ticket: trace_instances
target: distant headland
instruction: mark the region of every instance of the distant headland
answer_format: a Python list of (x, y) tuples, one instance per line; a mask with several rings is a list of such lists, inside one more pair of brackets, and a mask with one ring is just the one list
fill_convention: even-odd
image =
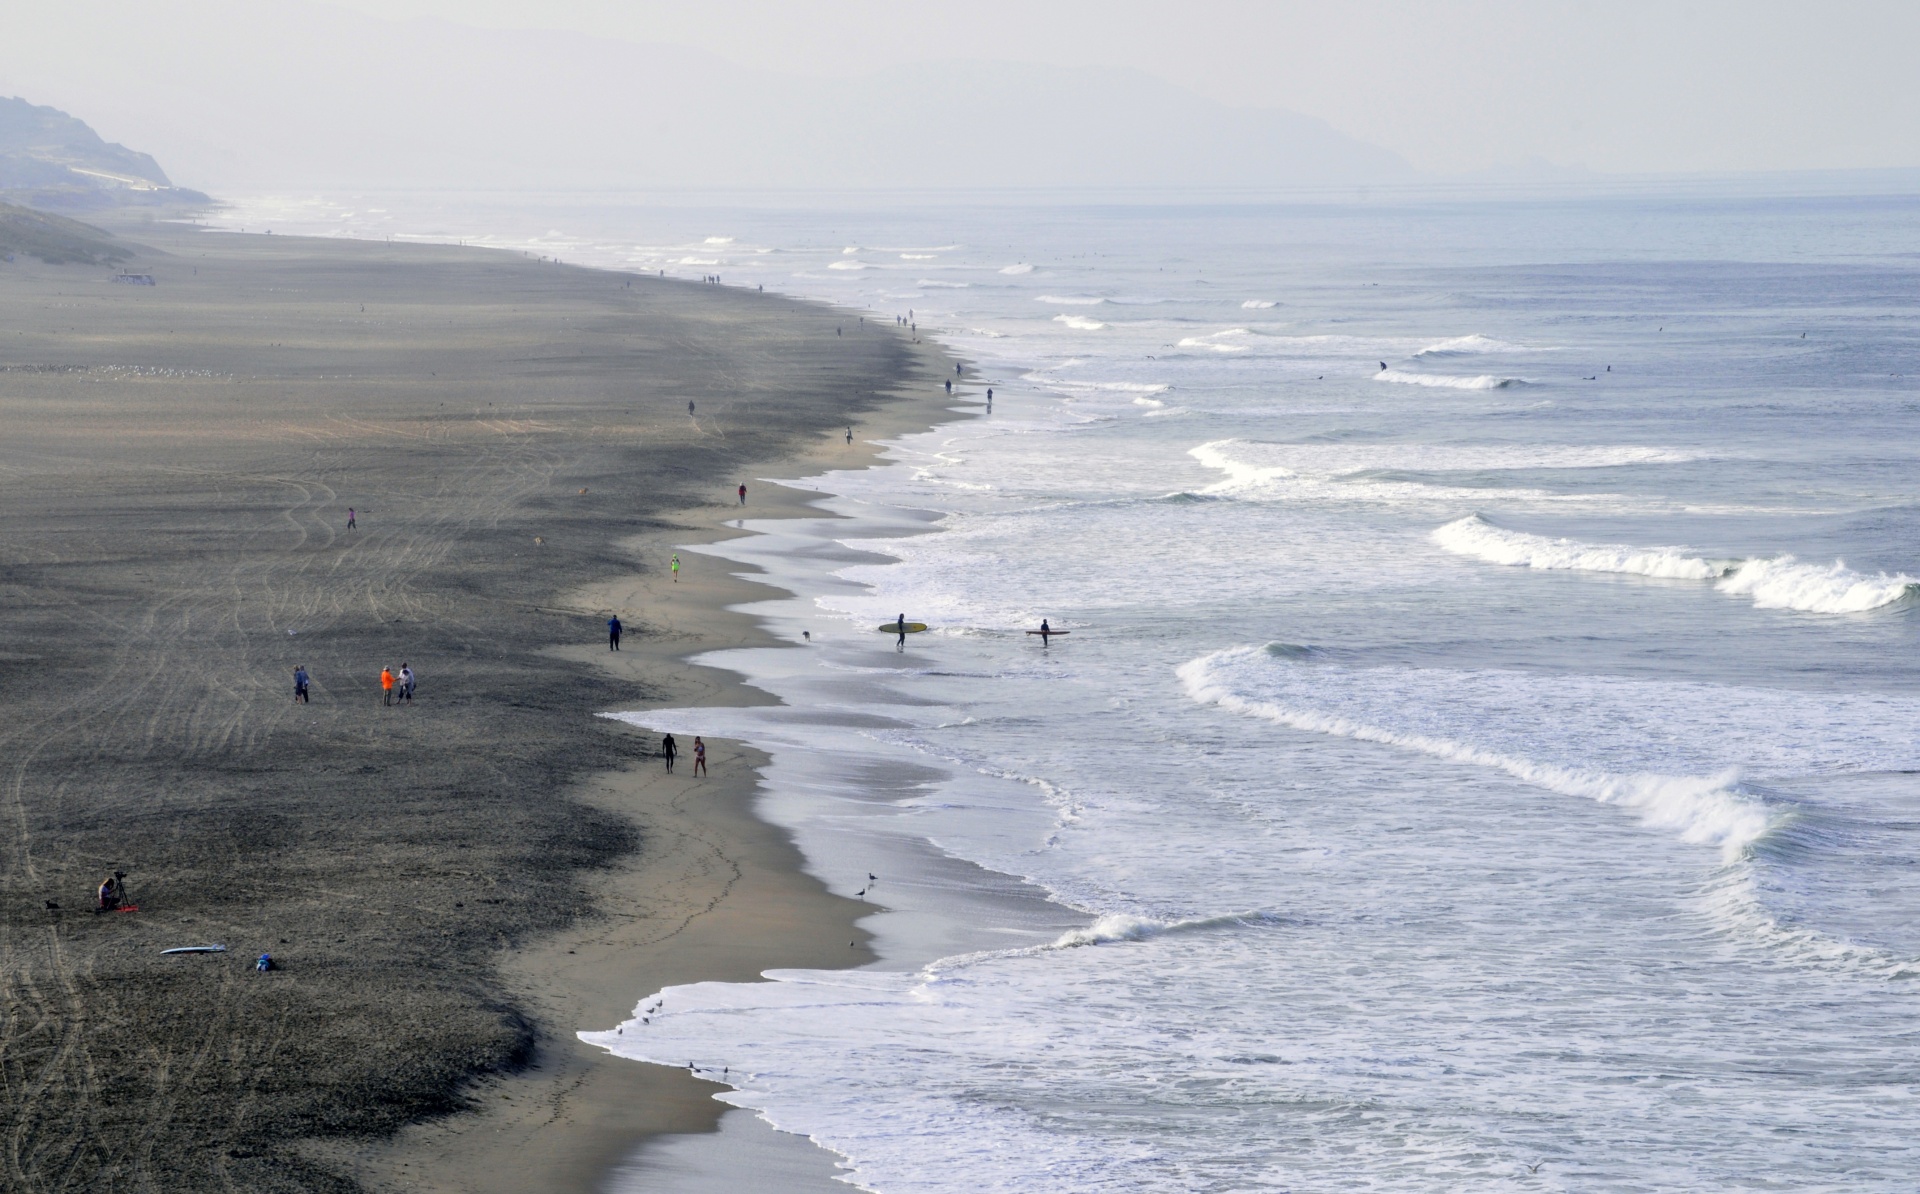
[(0, 201), (44, 211), (86, 212), (125, 207), (190, 207), (210, 204), (212, 200), (202, 192), (175, 186), (152, 156), (104, 140), (86, 122), (52, 107), (36, 105), (22, 98), (0, 98)]

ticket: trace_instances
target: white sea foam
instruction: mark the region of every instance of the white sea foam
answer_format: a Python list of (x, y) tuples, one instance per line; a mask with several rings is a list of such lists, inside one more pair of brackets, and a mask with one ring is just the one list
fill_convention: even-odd
[(711, 236), (704, 239), (703, 243), (710, 245), (724, 245), (734, 243), (735, 238), (723, 236)]
[(1253, 333), (1248, 328), (1231, 328), (1209, 334), (1183, 338), (1177, 342), (1177, 347), (1198, 349), (1226, 353), (1248, 352), (1248, 345), (1243, 341)]
[(1449, 552), (1497, 564), (1543, 569), (1637, 574), (1651, 577), (1716, 581), (1715, 588), (1726, 594), (1750, 597), (1755, 607), (1818, 613), (1857, 613), (1873, 610), (1920, 595), (1920, 583), (1905, 574), (1869, 576), (1853, 571), (1837, 560), (1832, 566), (1802, 564), (1790, 556), (1741, 560), (1704, 558), (1683, 547), (1641, 547), (1613, 544), (1593, 544), (1565, 538), (1549, 538), (1496, 526), (1475, 515), (1446, 524), (1432, 532), (1433, 541)]
[(1428, 345), (1415, 354), (1416, 357), (1433, 357), (1533, 351), (1520, 346), (1476, 334), (1441, 341)]
[(1491, 375), (1463, 376), (1423, 373), (1390, 368), (1374, 373), (1373, 378), (1377, 381), (1430, 387), (1469, 390), (1490, 390), (1525, 384), (1524, 379)]
[(1004, 275), (1024, 275), (1033, 272), (1034, 266), (1025, 263), (1011, 265), (1001, 268), (998, 272)]
[(827, 267), (829, 270), (840, 271), (858, 271), (870, 268), (867, 264), (858, 260), (849, 258), (830, 262)]
[(918, 253), (902, 253), (899, 255), (902, 260), (919, 261), (932, 260), (938, 260), (938, 254)]
[(1054, 321), (1075, 329), (1091, 331), (1105, 329), (1108, 325), (1100, 321), (1078, 315), (1062, 314), (1053, 317)]
[(1261, 914), (1250, 913), (1178, 920), (1163, 920), (1129, 914), (1116, 913), (1102, 916), (1093, 923), (1082, 928), (1069, 930), (1043, 949), (1056, 950), (1125, 942), (1142, 941), (1167, 934), (1236, 926), (1252, 920), (1267, 919)]
[(924, 288), (951, 289), (969, 289), (970, 283), (954, 281), (945, 281), (926, 279), (920, 279), (916, 282), (917, 286)]
[(1244, 309), (1270, 309), (1276, 306), (1276, 302), (1269, 300), (1248, 299), (1242, 302), (1240, 306)]
[(1037, 297), (1034, 301), (1056, 305), (1099, 305), (1107, 302), (1106, 298), (1087, 296), (1061, 296), (1046, 295)]
[(1750, 596), (1756, 607), (1822, 613), (1862, 613), (1920, 595), (1920, 582), (1905, 574), (1867, 576), (1847, 568), (1840, 560), (1829, 566), (1798, 563), (1791, 555), (1776, 558), (1750, 560), (1738, 566), (1715, 586), (1725, 593)]
[[(1226, 493), (1257, 489), (1273, 482), (1302, 478), (1337, 480), (1378, 472), (1471, 473), (1542, 469), (1578, 469), (1612, 467), (1625, 464), (1680, 462), (1699, 458), (1692, 452), (1656, 447), (1492, 444), (1273, 443), (1226, 438), (1191, 447), (1187, 455), (1226, 474), (1226, 479), (1208, 491)], [(1385, 485), (1430, 496), (1468, 496), (1485, 491), (1461, 487), (1445, 489), (1417, 482), (1387, 481)], [(1501, 488), (1503, 497), (1550, 496), (1541, 491)]]
[(1432, 533), (1433, 542), (1450, 552), (1498, 564), (1531, 568), (1637, 574), (1652, 577), (1699, 580), (1718, 579), (1734, 564), (1730, 561), (1710, 561), (1690, 554), (1687, 548), (1589, 544), (1566, 538), (1549, 538), (1496, 526), (1473, 514), (1442, 526)]

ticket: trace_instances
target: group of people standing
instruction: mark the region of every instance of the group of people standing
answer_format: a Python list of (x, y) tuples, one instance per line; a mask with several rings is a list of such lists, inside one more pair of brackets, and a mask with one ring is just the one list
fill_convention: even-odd
[[(383, 703), (390, 706), (397, 701), (412, 702), (418, 680), (416, 674), (407, 663), (403, 662), (397, 674), (390, 666), (383, 666), (380, 676), (380, 683), (383, 693)], [(311, 676), (302, 663), (296, 666), (293, 673), (294, 689), (294, 702), (304, 704), (310, 704)]]

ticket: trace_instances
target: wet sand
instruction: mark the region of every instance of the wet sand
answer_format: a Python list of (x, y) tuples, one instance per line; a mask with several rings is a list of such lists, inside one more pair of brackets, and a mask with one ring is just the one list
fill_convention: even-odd
[[(686, 653), (756, 639), (751, 621), (718, 608), (749, 591), (701, 556), (663, 599), (664, 549), (722, 532), (741, 479), (760, 517), (776, 498), (754, 478), (856, 459), (843, 434), (941, 418), (943, 362), (883, 323), (732, 289), (597, 273), (480, 251), (121, 228), (156, 287), (116, 286), (101, 268), (13, 262), (0, 277), (0, 682), (0, 1016), (0, 1188), (592, 1190), (645, 1132), (710, 1129), (720, 1108), (689, 1075), (598, 1056), (571, 1035), (623, 1019), (639, 995), (669, 983), (862, 960), (854, 904), (805, 877), (785, 836), (751, 818), (752, 752), (713, 742), (711, 782), (664, 776), (650, 736), (592, 715), (600, 710), (757, 699), (753, 691), (681, 662)], [(135, 914), (93, 915), (89, 889), (110, 870), (126, 870)], [(422, 675), (412, 706), (383, 706), (376, 676), (406, 660)], [(605, 650), (607, 609), (627, 611), (624, 651)], [(294, 664), (314, 673), (312, 704), (290, 701)], [(163, 947), (216, 942), (229, 953), (162, 958)], [(281, 969), (250, 970), (263, 950)]]

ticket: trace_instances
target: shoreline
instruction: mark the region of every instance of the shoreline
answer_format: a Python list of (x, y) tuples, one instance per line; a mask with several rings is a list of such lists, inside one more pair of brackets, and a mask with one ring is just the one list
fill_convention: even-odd
[[(658, 758), (584, 778), (568, 797), (629, 821), (641, 833), (642, 850), (594, 877), (596, 918), (585, 924), (505, 953), (498, 962), (508, 981), (550, 1025), (572, 1026), (543, 1036), (526, 1068), (474, 1084), (472, 1110), (404, 1128), (392, 1141), (309, 1145), (310, 1154), (350, 1169), (368, 1190), (449, 1194), (505, 1194), (537, 1188), (563, 1194), (597, 1194), (642, 1147), (664, 1136), (713, 1134), (725, 1114), (748, 1114), (713, 1097), (731, 1088), (670, 1067), (626, 1059), (579, 1040), (574, 1031), (609, 1028), (629, 1018), (642, 997), (662, 987), (704, 981), (752, 982), (770, 968), (841, 969), (872, 963), (871, 935), (857, 924), (879, 907), (834, 895), (805, 870), (806, 859), (785, 830), (755, 815), (768, 755), (737, 740), (707, 737), (712, 780), (692, 781), (687, 743), (671, 778)], [(625, 680), (645, 679), (656, 694), (620, 710), (779, 704), (735, 672), (690, 660), (719, 648), (790, 646), (737, 606), (787, 594), (746, 565), (699, 553), (683, 554), (681, 580), (674, 582), (666, 564), (677, 549), (758, 534), (731, 524), (741, 519), (820, 518), (822, 493), (779, 484), (831, 470), (886, 466), (882, 441), (970, 416), (953, 408), (971, 396), (907, 393), (855, 420), (852, 446), (833, 436), (757, 468), (746, 508), (717, 502), (667, 513), (660, 528), (619, 539), (618, 550), (637, 565), (629, 575), (584, 586), (558, 603), (561, 608), (597, 616), (616, 611), (632, 630), (617, 654), (600, 645), (555, 645), (551, 654)], [(782, 1132), (817, 1163), (818, 1189), (841, 1190), (831, 1152)], [(596, 717), (610, 731), (657, 749), (657, 737), (621, 721)], [(813, 1189), (799, 1174), (782, 1173), (782, 1189)], [(921, 340), (923, 355), (949, 360), (939, 345)]]

